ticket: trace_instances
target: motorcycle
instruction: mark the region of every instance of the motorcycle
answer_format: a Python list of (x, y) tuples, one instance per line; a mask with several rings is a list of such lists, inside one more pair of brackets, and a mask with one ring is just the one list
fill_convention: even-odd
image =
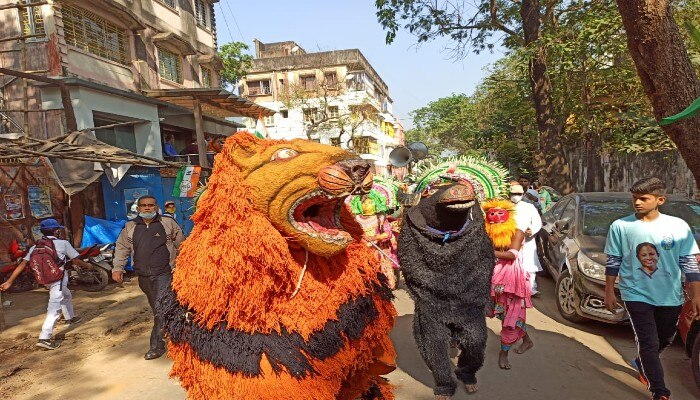
[(109, 282), (109, 276), (112, 269), (113, 248), (114, 244), (110, 243), (108, 244), (98, 244), (82, 249), (78, 249), (79, 255), (77, 258), (91, 265), (91, 268), (87, 268), (71, 263), (67, 266), (66, 271), (69, 275), (69, 283), (79, 285), (84, 291), (96, 292), (104, 289)]

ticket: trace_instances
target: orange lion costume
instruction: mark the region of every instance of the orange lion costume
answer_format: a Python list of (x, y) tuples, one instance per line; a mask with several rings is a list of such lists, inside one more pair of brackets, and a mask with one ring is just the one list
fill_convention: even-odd
[(303, 140), (281, 141), (261, 140), (248, 133), (238, 133), (229, 138), (217, 156), (213, 173), (193, 215), (195, 227), (180, 249), (171, 290), (160, 295), (159, 313), (169, 338), (168, 353), (174, 362), (170, 376), (178, 377), (190, 399), (320, 400), (339, 399), (394, 399), (390, 385), (381, 376), (395, 369), (395, 353), (389, 335), (396, 314), (391, 301), (392, 295), (381, 275), (371, 249), (358, 241), (363, 233), (343, 201), (347, 195), (366, 193), (373, 186), (368, 164), (342, 149)]

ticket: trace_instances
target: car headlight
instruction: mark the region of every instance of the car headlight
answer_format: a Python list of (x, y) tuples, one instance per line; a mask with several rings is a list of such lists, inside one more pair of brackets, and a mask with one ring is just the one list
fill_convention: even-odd
[(594, 261), (585, 255), (585, 254), (579, 250), (577, 258), (578, 262), (578, 267), (581, 272), (588, 277), (599, 280), (604, 281), (605, 279), (605, 266), (602, 265)]

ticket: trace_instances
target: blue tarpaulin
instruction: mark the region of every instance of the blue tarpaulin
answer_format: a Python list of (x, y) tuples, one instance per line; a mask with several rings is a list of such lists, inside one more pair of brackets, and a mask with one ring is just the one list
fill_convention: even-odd
[(96, 244), (114, 243), (126, 222), (127, 221), (109, 221), (87, 216), (85, 216), (84, 230), (80, 247), (87, 247)]
[[(84, 227), (81, 245), (79, 246), (82, 248), (91, 246), (95, 244), (100, 244), (115, 243), (119, 234), (127, 221), (123, 220), (119, 221), (112, 221), (104, 220), (88, 216), (84, 216)], [(125, 269), (131, 270), (130, 262)]]

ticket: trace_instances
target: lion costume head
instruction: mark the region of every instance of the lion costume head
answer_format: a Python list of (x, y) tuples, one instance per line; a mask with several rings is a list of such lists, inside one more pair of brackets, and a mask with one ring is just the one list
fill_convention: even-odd
[(390, 294), (380, 276), (372, 250), (358, 241), (362, 232), (344, 202), (346, 195), (369, 192), (373, 181), (368, 164), (342, 149), (302, 140), (283, 141), (261, 140), (248, 133), (238, 133), (228, 139), (216, 159), (213, 173), (193, 215), (195, 227), (180, 249), (171, 290), (162, 295), (158, 310), (170, 339), (169, 354), (175, 361), (170, 375), (178, 377), (192, 399), (352, 399), (362, 396), (367, 399), (393, 399), (389, 385), (379, 375), (393, 371), (395, 354), (388, 335), (395, 315)]

